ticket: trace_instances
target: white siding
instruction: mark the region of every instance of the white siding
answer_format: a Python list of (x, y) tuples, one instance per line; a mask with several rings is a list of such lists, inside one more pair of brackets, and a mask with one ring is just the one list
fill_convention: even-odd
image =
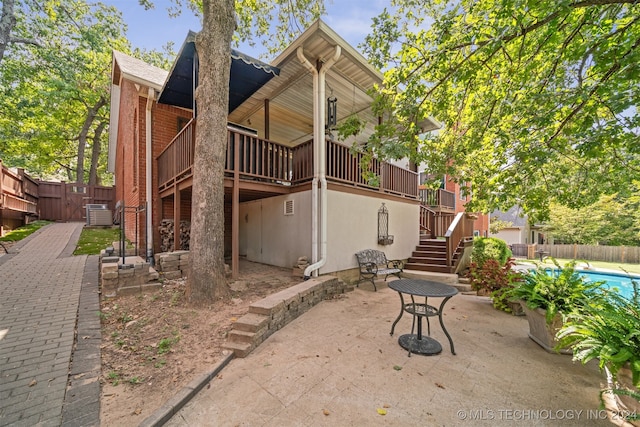
[[(419, 205), (335, 191), (328, 191), (327, 261), (319, 273), (323, 274), (357, 267), (355, 252), (369, 248), (383, 250), (389, 259), (408, 258), (419, 242)], [(240, 204), (240, 254), (249, 260), (284, 267), (292, 267), (300, 256), (307, 256), (311, 262), (311, 192), (307, 191)], [(389, 234), (394, 235), (394, 244), (383, 246), (377, 243), (378, 210), (384, 201), (389, 213)], [(284, 215), (284, 204), (286, 200), (294, 200), (294, 215)]]

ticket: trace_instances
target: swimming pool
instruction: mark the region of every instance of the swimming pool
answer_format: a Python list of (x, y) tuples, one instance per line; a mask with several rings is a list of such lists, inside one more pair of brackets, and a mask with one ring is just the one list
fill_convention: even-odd
[(617, 288), (620, 294), (628, 298), (631, 298), (633, 292), (632, 279), (635, 280), (640, 286), (640, 276), (634, 275), (635, 274), (629, 275), (622, 273), (610, 272), (591, 270), (576, 270), (576, 272), (590, 281), (605, 281), (607, 286), (610, 288)]

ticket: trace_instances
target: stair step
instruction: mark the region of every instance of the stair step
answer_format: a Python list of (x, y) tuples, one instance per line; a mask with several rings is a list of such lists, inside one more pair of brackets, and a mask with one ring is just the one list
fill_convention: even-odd
[(446, 250), (446, 243), (444, 244), (438, 243), (440, 242), (435, 242), (431, 240), (420, 240), (418, 244), (421, 246), (426, 246), (436, 248), (442, 250)]
[(405, 270), (413, 270), (426, 271), (444, 273), (451, 273), (451, 269), (445, 265), (426, 264), (409, 262), (405, 266)]
[(249, 354), (252, 349), (252, 344), (245, 343), (231, 342), (226, 342), (223, 346), (223, 348), (229, 350), (233, 351), (233, 352), (236, 357), (243, 358)]
[(264, 315), (253, 313), (247, 313), (237, 320), (233, 325), (233, 330), (238, 330), (246, 332), (251, 332), (255, 333), (267, 327), (269, 319), (269, 317)]
[(422, 242), (419, 242), (418, 246), (433, 248), (433, 250), (446, 250), (446, 246), (442, 245), (438, 245), (429, 243), (430, 242), (426, 242), (420, 241)]
[(253, 332), (248, 332), (234, 329), (229, 332), (228, 337), (228, 342), (241, 343), (252, 343), (256, 334)]
[(446, 253), (441, 253), (437, 252), (425, 251), (417, 250), (413, 252), (412, 253), (412, 257), (428, 258), (445, 259), (446, 259)]
[(408, 259), (408, 263), (425, 264), (441, 265), (445, 266), (447, 265), (446, 258), (440, 258), (418, 257), (411, 257)]
[(471, 285), (462, 283), (458, 283), (453, 285), (460, 293), (470, 293), (474, 292), (471, 287)]

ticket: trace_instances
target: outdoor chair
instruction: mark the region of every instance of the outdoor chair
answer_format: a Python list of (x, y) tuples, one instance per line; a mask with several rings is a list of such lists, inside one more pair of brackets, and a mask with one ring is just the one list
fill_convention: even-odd
[(389, 275), (394, 275), (400, 278), (403, 270), (403, 260), (388, 260), (384, 252), (372, 249), (366, 249), (355, 253), (359, 267), (359, 279), (357, 285), (359, 288), (359, 283), (364, 280), (370, 280), (374, 287), (374, 291), (378, 291), (375, 284), (375, 279), (379, 276), (385, 275), (385, 282)]

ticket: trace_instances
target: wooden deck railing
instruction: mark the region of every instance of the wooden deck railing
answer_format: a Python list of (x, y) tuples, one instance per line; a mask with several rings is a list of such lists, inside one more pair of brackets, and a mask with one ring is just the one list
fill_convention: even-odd
[(228, 175), (235, 173), (235, 156), (239, 157), (238, 170), (242, 178), (260, 179), (285, 185), (291, 185), (293, 162), (293, 148), (259, 138), (251, 134), (229, 128), (227, 148), (225, 163), (225, 171)]
[(447, 266), (454, 267), (452, 262), (454, 253), (458, 247), (465, 239), (473, 237), (473, 226), (474, 220), (470, 218), (467, 214), (462, 212), (458, 213), (445, 234), (445, 237), (447, 249)]
[[(228, 138), (225, 162), (225, 173), (229, 176), (235, 174), (236, 156), (238, 160), (240, 178), (276, 183), (284, 185), (296, 185), (310, 181), (313, 177), (313, 146), (311, 140), (293, 148), (257, 137), (251, 134), (228, 127)], [(371, 161), (369, 170), (380, 176), (379, 185), (367, 182), (360, 169), (361, 153), (353, 154), (349, 148), (332, 141), (326, 140), (327, 148), (326, 172), (327, 180), (370, 189), (409, 198), (418, 199), (418, 178), (416, 173), (375, 159)], [(187, 177), (192, 175), (193, 153), (195, 138), (195, 122), (193, 119), (157, 157), (158, 167), (159, 187), (161, 191)]]
[(157, 158), (158, 172), (158, 181), (160, 190), (167, 188), (192, 174), (195, 138), (195, 121), (193, 118), (176, 136), (173, 140), (161, 153)]
[(455, 210), (455, 193), (442, 189), (419, 189), (419, 197), (423, 205), (431, 207), (437, 207), (441, 209), (445, 209), (453, 211)]
[(37, 201), (37, 188), (38, 184), (31, 178), (21, 170), (16, 173), (2, 165), (2, 161), (0, 161), (0, 208), (30, 214), (37, 214), (37, 204), (33, 201), (27, 199), (30, 197)]
[(435, 212), (424, 205), (420, 204), (420, 223), (419, 225), (421, 233), (427, 234), (430, 239), (436, 237), (434, 232), (435, 218)]
[(425, 234), (430, 238), (442, 237), (446, 235), (447, 230), (455, 219), (455, 215), (446, 213), (437, 212), (426, 206), (421, 203), (420, 210), (420, 229), (421, 233)]
[[(361, 165), (363, 154), (359, 153), (352, 153), (350, 148), (330, 140), (326, 140), (326, 177), (330, 181), (366, 188), (410, 198), (417, 198), (417, 187), (418, 177), (416, 173), (376, 159), (372, 159), (367, 170), (379, 176), (379, 185), (367, 181), (362, 172)], [(313, 152), (312, 141), (308, 141), (294, 148), (294, 166), (292, 180), (294, 184), (305, 182), (313, 178)]]

